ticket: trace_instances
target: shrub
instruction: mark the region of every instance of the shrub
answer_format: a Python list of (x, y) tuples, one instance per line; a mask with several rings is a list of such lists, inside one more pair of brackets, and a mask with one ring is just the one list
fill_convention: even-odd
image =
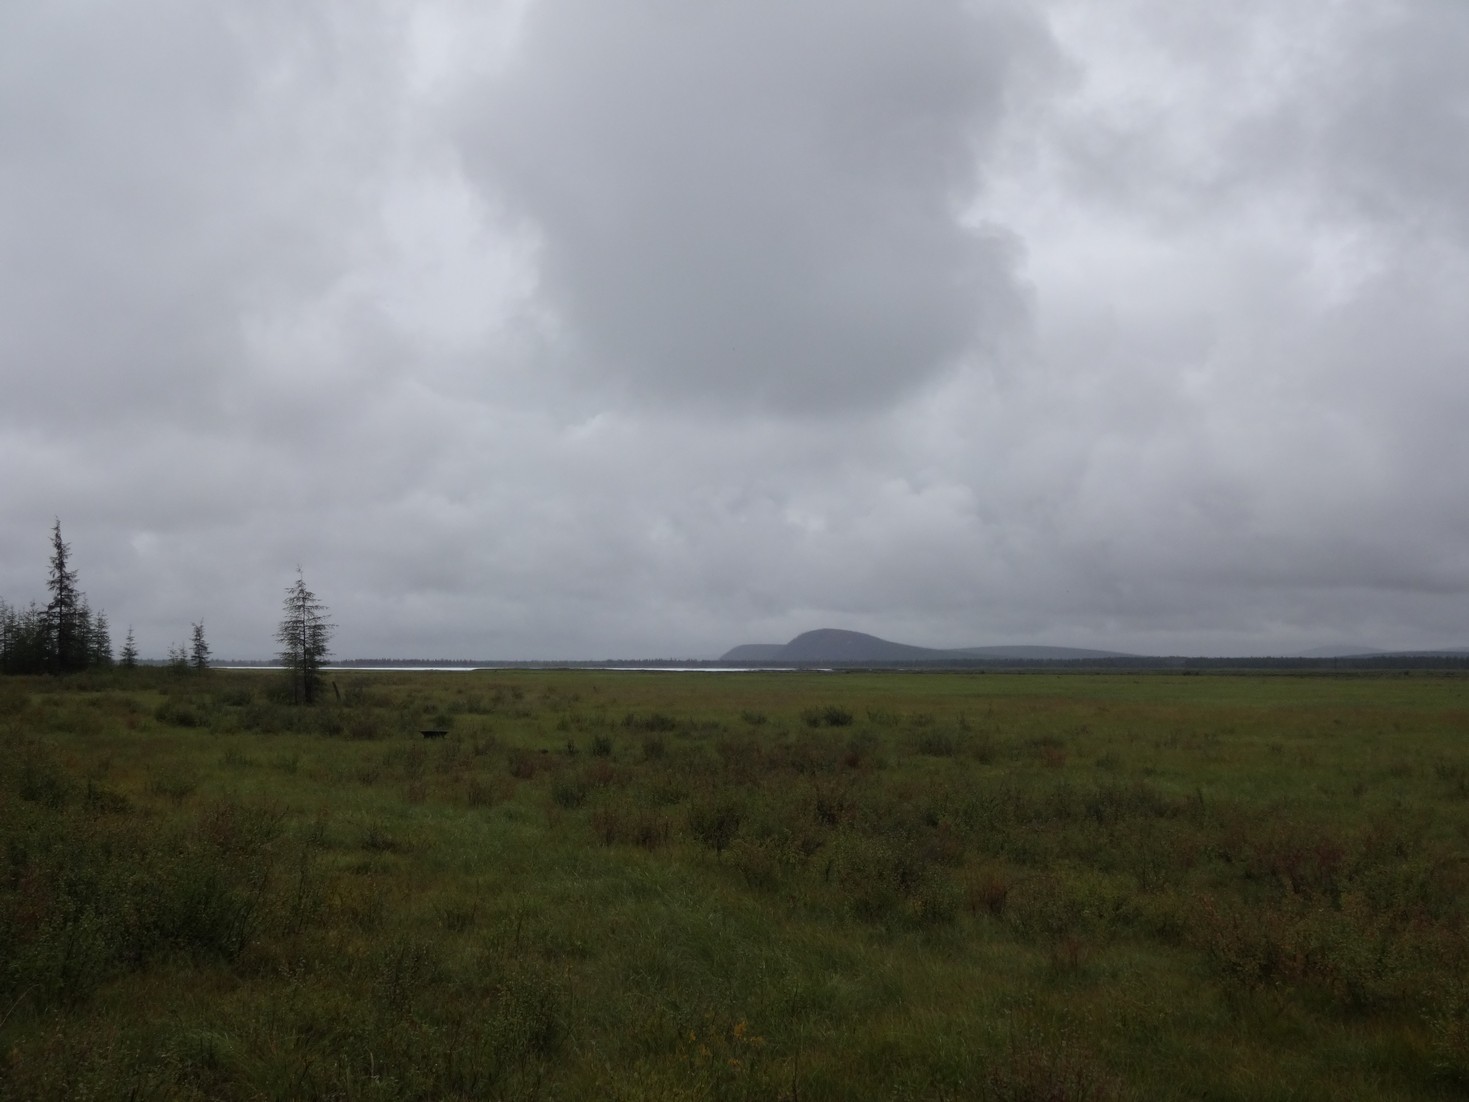
[(161, 702), (155, 711), (154, 718), (159, 722), (169, 726), (185, 728), (201, 728), (209, 724), (203, 711), (195, 703), (169, 698)]
[(998, 748), (992, 735), (987, 732), (978, 732), (970, 737), (967, 741), (968, 752), (976, 761), (982, 764), (992, 764), (998, 756)]
[(382, 720), (376, 713), (363, 711), (359, 713), (355, 712), (345, 726), (345, 735), (350, 739), (360, 741), (373, 741), (384, 737), (386, 731)]
[(172, 800), (175, 804), (179, 804), (196, 790), (197, 783), (195, 779), (176, 772), (166, 772), (154, 777), (148, 784), (148, 790), (151, 794)]
[(1004, 914), (1011, 889), (1010, 880), (997, 872), (975, 873), (967, 878), (965, 885), (965, 899), (969, 910), (974, 913), (984, 912), (997, 918)]
[(562, 981), (550, 970), (533, 962), (517, 962), (502, 979), (496, 992), (495, 1008), (489, 1022), (489, 1052), (495, 1072), (501, 1073), (532, 1058), (549, 1059), (559, 1051), (566, 1034), (566, 994)]
[(781, 856), (774, 839), (735, 838), (729, 846), (730, 863), (742, 876), (747, 886), (753, 889), (771, 889), (779, 882), (782, 865)]
[(634, 818), (632, 833), (632, 841), (640, 847), (650, 851), (659, 848), (667, 841), (669, 834), (669, 826), (667, 821), (662, 815), (650, 810), (642, 810)]
[(164, 866), (160, 880), (151, 891), (146, 934), (157, 942), (234, 960), (254, 938), (262, 919), (262, 899), (267, 883), (269, 864), (253, 860), (234, 868), (219, 861), (214, 855), (192, 847), (180, 858)]
[(953, 922), (958, 915), (961, 895), (957, 885), (947, 876), (929, 874), (922, 877), (908, 895), (912, 918), (921, 926), (937, 926)]
[(958, 745), (953, 735), (947, 731), (937, 730), (926, 730), (916, 739), (916, 748), (920, 754), (937, 757), (952, 757), (957, 753)]
[(586, 784), (579, 778), (558, 778), (552, 785), (551, 792), (552, 800), (556, 805), (568, 810), (579, 808), (586, 802), (588, 791)]
[(415, 997), (442, 977), (443, 967), (433, 944), (415, 939), (400, 937), (376, 954), (370, 966), (373, 977), (373, 994), (384, 1009), (401, 1013), (410, 1008)]
[(624, 717), (623, 726), (630, 730), (638, 730), (652, 732), (662, 732), (666, 733), (676, 731), (680, 725), (672, 716), (659, 712), (645, 714), (629, 713)]
[(847, 904), (857, 917), (871, 921), (882, 920), (903, 900), (898, 869), (899, 857), (886, 840), (848, 832), (837, 843), (830, 868)]
[(13, 686), (0, 681), (0, 716), (9, 717), (18, 717), (28, 708), (30, 700), (29, 693), (17, 686)]
[(496, 794), (493, 788), (488, 784), (476, 777), (470, 777), (464, 783), (464, 796), (466, 804), (471, 807), (488, 807), (494, 803)]
[(1107, 1102), (1120, 1096), (1115, 1082), (1099, 1070), (1088, 1056), (1077, 1052), (1067, 1040), (1031, 1039), (1024, 1042), (1012, 1041), (1007, 1054), (991, 1065), (986, 1076), (986, 1098), (994, 1102)]
[(1435, 776), (1439, 782), (1445, 785), (1447, 793), (1454, 798), (1469, 798), (1469, 763), (1458, 761), (1441, 761), (1435, 763), (1433, 768)]
[(231, 800), (222, 800), (206, 806), (198, 817), (195, 835), (208, 843), (222, 854), (245, 854), (261, 850), (281, 836), (285, 817), (284, 809), (275, 806), (262, 804), (246, 804)]
[(84, 805), (92, 814), (112, 814), (121, 815), (129, 813), (132, 809), (132, 802), (123, 794), (115, 791), (88, 779), (84, 796)]
[(1469, 1089), (1469, 995), (1459, 992), (1432, 1015), (1429, 1023), (1432, 1031), (1432, 1057), (1434, 1069), (1442, 1079)]
[(815, 728), (823, 726), (834, 727), (842, 727), (851, 725), (854, 720), (853, 713), (839, 706), (833, 705), (828, 705), (821, 708), (814, 707), (805, 709), (801, 712), (801, 719), (807, 726)]
[(731, 799), (700, 801), (689, 808), (687, 821), (690, 833), (706, 847), (714, 850), (720, 856), (738, 832), (744, 817), (744, 807), (738, 802)]
[(372, 821), (363, 826), (360, 836), (360, 844), (363, 849), (373, 852), (395, 852), (401, 848), (400, 843), (386, 828), (383, 824), (377, 821)]
[(25, 755), (20, 769), (18, 789), (21, 798), (54, 810), (62, 808), (68, 800), (72, 785), (57, 763), (49, 755), (33, 750)]
[(593, 810), (590, 816), (590, 822), (594, 835), (605, 845), (613, 845), (626, 840), (630, 833), (627, 814), (623, 808), (611, 806), (603, 806)]

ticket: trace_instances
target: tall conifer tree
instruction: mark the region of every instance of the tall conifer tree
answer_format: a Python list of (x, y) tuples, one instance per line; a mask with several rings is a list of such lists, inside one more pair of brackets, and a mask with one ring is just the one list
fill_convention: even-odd
[(120, 663), (124, 668), (133, 669), (137, 667), (138, 661), (138, 651), (135, 641), (133, 628), (129, 626), (127, 630), (123, 647), (120, 653)]
[(193, 624), (191, 631), (191, 642), (190, 663), (195, 672), (203, 672), (209, 668), (210, 649), (205, 639), (204, 629), (202, 621)]
[(86, 667), (88, 656), (88, 640), (83, 629), (82, 602), (77, 586), (77, 575), (70, 565), (70, 547), (62, 538), (58, 517), (54, 523), (52, 537), (52, 552), (48, 585), (51, 597), (46, 609), (48, 634), (48, 666), (53, 673), (72, 672)]
[(281, 648), (278, 656), (288, 675), (290, 695), (293, 703), (312, 704), (319, 694), (322, 685), (321, 668), (329, 652), (329, 642), (334, 625), (327, 621), (327, 607), (306, 586), (298, 567), (298, 579), (287, 589), (283, 604), (283, 616), (275, 637)]

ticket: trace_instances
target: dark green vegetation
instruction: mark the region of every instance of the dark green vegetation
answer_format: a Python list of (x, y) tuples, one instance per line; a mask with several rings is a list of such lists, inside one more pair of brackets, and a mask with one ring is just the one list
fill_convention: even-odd
[(47, 585), (49, 600), (44, 607), (33, 602), (25, 608), (14, 607), (0, 598), (0, 674), (65, 674), (110, 666), (113, 660), (109, 625), (105, 612), (93, 612), (78, 585), (78, 576), (72, 565), (70, 545), (63, 540), (59, 520), (53, 525)]
[[(53, 524), (47, 584), (49, 599), (44, 607), (33, 601), (26, 607), (17, 607), (0, 598), (0, 675), (70, 674), (105, 671), (114, 665), (110, 626), (105, 612), (92, 610), (84, 593), (80, 590), (70, 545), (63, 539), (59, 519)], [(210, 653), (202, 621), (191, 624), (191, 648), (175, 643), (170, 649), (168, 663), (176, 672), (204, 672), (209, 666)], [(128, 628), (118, 662), (127, 671), (136, 668), (140, 660), (132, 629)]]
[(1456, 677), (1316, 677), (1005, 674), (328, 673), (340, 689), (310, 709), (279, 705), (278, 675), (213, 671), (190, 679), (145, 671), (0, 681), (0, 1090), (5, 1098), (481, 1098), (952, 1099), (1461, 1098), (1469, 1087), (1469, 683)]
[(304, 579), (298, 569), (298, 579), (287, 589), (283, 604), (283, 614), (275, 638), (281, 646), (278, 659), (285, 672), (291, 702), (297, 704), (314, 704), (323, 690), (323, 665), (330, 652), (329, 644), (334, 625), (328, 622), (326, 606), (304, 583)]

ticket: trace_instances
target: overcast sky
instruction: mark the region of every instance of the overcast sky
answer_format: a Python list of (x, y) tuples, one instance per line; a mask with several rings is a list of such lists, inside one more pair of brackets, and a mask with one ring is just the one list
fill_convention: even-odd
[(710, 0), (420, 0), (63, 0), (0, 4), (0, 597), (44, 600), (51, 520), (58, 516), (88, 598), (156, 657), (202, 619), (217, 657), (270, 655), (283, 592), (299, 568), (337, 621), (336, 655), (505, 658), (714, 657), (730, 647), (835, 626), (928, 646), (1046, 643), (1172, 654), (1280, 654), (1338, 642), (1398, 648), (1469, 644), (1469, 5), (1460, 0)]

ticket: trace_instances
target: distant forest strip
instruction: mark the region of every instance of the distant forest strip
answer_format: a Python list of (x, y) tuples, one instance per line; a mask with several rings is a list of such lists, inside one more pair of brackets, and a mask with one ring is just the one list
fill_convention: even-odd
[[(29, 675), (45, 674), (62, 675), (119, 666), (129, 670), (141, 664), (132, 628), (128, 628), (120, 653), (114, 658), (109, 621), (105, 611), (92, 609), (73, 569), (70, 545), (63, 539), (59, 518), (53, 523), (47, 585), (48, 599), (44, 606), (33, 600), (26, 606), (13, 606), (0, 596), (0, 674)], [(172, 645), (166, 664), (179, 671), (208, 669), (211, 652), (205, 638), (203, 621), (190, 624), (191, 646)]]
[(1307, 657), (1163, 657), (1133, 656), (1099, 659), (965, 659), (908, 662), (890, 661), (873, 662), (849, 661), (796, 663), (685, 659), (534, 660), (371, 658), (336, 661), (332, 667), (351, 668), (389, 667), (402, 668), (573, 668), (602, 669), (632, 666), (651, 668), (798, 670), (825, 669), (982, 672), (986, 670), (1059, 672), (1120, 671), (1198, 672), (1242, 670), (1259, 671), (1469, 671), (1469, 654), (1385, 654), (1331, 658)]
[[(26, 607), (15, 607), (0, 598), (0, 674), (72, 673), (113, 663), (110, 629), (105, 612), (92, 610), (84, 593), (79, 589), (76, 571), (71, 567), (70, 546), (63, 540), (58, 519), (52, 529), (52, 548), (47, 585), (49, 597), (44, 607), (33, 601)], [(136, 656), (130, 632), (125, 650), (125, 660), (129, 665)]]

